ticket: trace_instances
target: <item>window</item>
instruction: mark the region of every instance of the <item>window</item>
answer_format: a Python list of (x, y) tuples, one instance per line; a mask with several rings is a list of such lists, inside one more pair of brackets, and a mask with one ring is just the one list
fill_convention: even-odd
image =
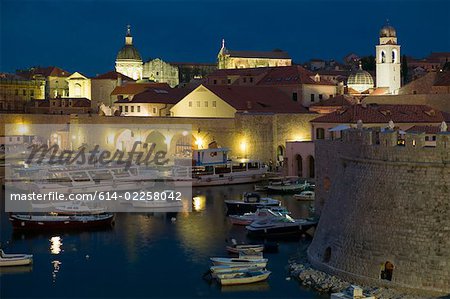
[(429, 141), (429, 136), (425, 136), (425, 141)]
[(23, 96), (27, 95), (26, 94), (26, 90), (24, 88), (23, 92)]
[(33, 98), (34, 94), (34, 90), (30, 90), (30, 96), (32, 96)]
[(322, 100), (323, 99), (323, 95), (321, 94), (319, 94), (319, 100)]
[(293, 92), (292, 97), (293, 101), (298, 101), (298, 96), (297, 92)]
[(434, 134), (432, 137), (432, 141), (436, 141), (436, 136)]
[(128, 106), (125, 106), (125, 112), (128, 112)]
[(196, 105), (197, 103), (197, 107), (198, 107), (202, 106), (200, 105), (200, 101), (197, 101)]
[(153, 114), (156, 114), (157, 112), (157, 108), (153, 107)]
[(384, 51), (382, 51), (381, 54), (381, 63), (385, 63), (386, 61), (386, 55)]
[(157, 77), (159, 74), (159, 72), (156, 72)]
[(253, 83), (253, 77), (250, 77), (250, 83)]
[(325, 132), (324, 128), (317, 128), (316, 131), (316, 139), (324, 139), (325, 137)]
[(122, 114), (123, 110), (123, 106), (121, 104), (119, 107), (119, 110)]
[(134, 112), (134, 106), (131, 106), (131, 112)]
[(212, 107), (214, 107), (215, 109), (216, 105), (216, 101), (212, 101)]
[(192, 107), (192, 101), (189, 101), (188, 106), (191, 107)]
[(311, 94), (310, 96), (311, 98), (311, 102), (314, 102), (315, 100), (315, 94)]
[(227, 80), (228, 84), (231, 84), (231, 79), (229, 79)]
[(333, 94), (331, 94), (330, 93), (329, 98), (333, 98)]
[(243, 79), (244, 84), (245, 82), (246, 84), (247, 79), (245, 76)]
[(204, 104), (205, 107), (208, 107), (208, 101), (205, 101)]
[(19, 95), (19, 90), (17, 89), (16, 88), (15, 93), (16, 96)]
[(217, 84), (217, 80), (213, 80), (213, 84), (216, 85)]
[(142, 107), (138, 106), (137, 107), (137, 111), (138, 113), (142, 110), (140, 108)]

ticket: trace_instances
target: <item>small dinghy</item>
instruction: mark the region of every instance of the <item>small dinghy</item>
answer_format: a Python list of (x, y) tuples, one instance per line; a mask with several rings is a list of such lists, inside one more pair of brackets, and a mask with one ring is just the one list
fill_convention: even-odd
[(18, 266), (22, 266), (31, 264), (33, 259), (33, 255), (25, 254), (5, 254), (0, 248), (0, 267)]
[(252, 264), (248, 265), (229, 265), (211, 266), (209, 271), (213, 274), (234, 272), (245, 271), (256, 271), (264, 269), (264, 267), (262, 267), (255, 265)]
[(309, 201), (313, 201), (315, 197), (315, 192), (313, 191), (304, 191), (299, 194), (296, 194), (292, 196), (298, 200)]
[(266, 270), (262, 270), (260, 271), (251, 271), (240, 273), (234, 273), (224, 274), (220, 276), (217, 278), (219, 281), (221, 285), (233, 285), (246, 284), (258, 282), (263, 281), (267, 279), (271, 273), (271, 272)]
[[(210, 274), (212, 278), (223, 278), (230, 275), (230, 274), (234, 274), (250, 272), (259, 271), (265, 270), (265, 268), (259, 267), (231, 267), (233, 268), (228, 268), (222, 269), (218, 271), (214, 271), (210, 270)], [(225, 266), (212, 266), (215, 267), (227, 267)]]
[(264, 245), (260, 244), (256, 245), (235, 244), (230, 246), (226, 246), (226, 250), (230, 253), (234, 253), (237, 254), (242, 253), (247, 254), (254, 253), (263, 252), (264, 248)]
[(215, 265), (232, 265), (237, 266), (235, 265), (247, 266), (251, 265), (253, 266), (266, 267), (268, 260), (269, 259), (261, 258), (225, 258), (213, 257), (215, 258), (210, 258), (211, 262)]

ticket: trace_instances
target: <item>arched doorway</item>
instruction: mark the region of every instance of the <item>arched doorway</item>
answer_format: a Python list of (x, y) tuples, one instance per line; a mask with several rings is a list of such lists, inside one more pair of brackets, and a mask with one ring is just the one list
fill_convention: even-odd
[(197, 146), (195, 143), (196, 139), (190, 134), (177, 134), (172, 138), (171, 145), (171, 153), (173, 153), (176, 157), (183, 158), (192, 158), (193, 151)]
[(128, 129), (124, 129), (118, 136), (115, 145), (116, 143), (116, 149), (124, 152), (128, 152), (131, 151), (134, 141), (134, 135), (132, 131)]
[(314, 178), (315, 176), (315, 160), (313, 156), (309, 156), (308, 159), (309, 176), (310, 178)]
[(393, 276), (394, 265), (390, 261), (386, 261), (386, 262), (382, 268), (380, 278), (386, 280), (391, 281)]
[(284, 157), (285, 153), (285, 147), (283, 145), (279, 145), (277, 148), (277, 166), (283, 166)]
[(302, 156), (298, 154), (295, 157), (296, 167), (297, 171), (296, 172), (298, 177), (303, 177), (303, 163)]

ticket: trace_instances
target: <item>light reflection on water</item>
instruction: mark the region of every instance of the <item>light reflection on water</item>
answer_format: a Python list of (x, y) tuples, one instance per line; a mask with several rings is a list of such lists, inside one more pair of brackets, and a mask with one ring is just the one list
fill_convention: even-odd
[[(232, 226), (226, 217), (224, 199), (236, 199), (241, 197), (242, 192), (252, 190), (252, 185), (220, 187), (193, 189), (194, 200), (192, 213), (163, 213), (117, 214), (115, 227), (109, 230), (85, 232), (63, 232), (56, 234), (41, 233), (32, 235), (19, 233), (12, 234), (10, 225), (5, 214), (1, 214), (1, 242), (11, 241), (4, 251), (13, 252), (26, 252), (34, 254), (33, 271), (23, 272), (19, 275), (0, 275), (1, 284), (0, 297), (38, 297), (42, 298), (55, 297), (111, 297), (194, 298), (198, 297), (215, 298), (280, 298), (284, 297), (307, 298), (326, 298), (301, 288), (296, 280), (286, 281), (286, 268), (288, 259), (296, 253), (299, 244), (298, 240), (280, 242), (280, 252), (276, 254), (269, 254), (269, 268), (273, 273), (267, 282), (249, 285), (222, 288), (216, 284), (209, 284), (202, 279), (202, 275), (209, 267), (209, 258), (213, 256), (228, 256), (225, 250), (226, 240), (234, 238), (239, 242), (248, 241), (244, 227)], [(291, 210), (293, 217), (308, 216), (308, 205), (294, 200), (289, 196), (282, 196), (283, 203)], [(74, 281), (88, 282), (77, 284), (73, 289)]]

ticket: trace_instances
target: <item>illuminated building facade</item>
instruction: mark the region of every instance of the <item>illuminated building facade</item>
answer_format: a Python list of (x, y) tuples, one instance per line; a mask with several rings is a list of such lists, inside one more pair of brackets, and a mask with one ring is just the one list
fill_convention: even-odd
[(141, 56), (133, 44), (133, 38), (131, 34), (131, 29), (128, 24), (127, 33), (125, 39), (125, 44), (122, 48), (118, 53), (115, 66), (117, 72), (118, 72), (135, 80), (140, 80), (143, 76), (143, 62)]

